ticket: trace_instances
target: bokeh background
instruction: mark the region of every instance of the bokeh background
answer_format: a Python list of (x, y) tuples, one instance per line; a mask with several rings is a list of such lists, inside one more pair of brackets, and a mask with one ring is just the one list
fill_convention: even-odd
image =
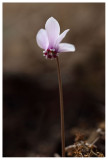
[(104, 123), (105, 115), (104, 117), (105, 111), (105, 3), (3, 3), (3, 157), (23, 157), (48, 156), (46, 157), (54, 156), (54, 153), (61, 153), (60, 132), (60, 119), (59, 98), (58, 81), (57, 77), (56, 60), (46, 60), (43, 56), (42, 50), (36, 45), (36, 35), (39, 29), (44, 27), (47, 19), (52, 16), (57, 19), (60, 24), (61, 32), (69, 28), (70, 30), (63, 42), (71, 43), (75, 45), (76, 49), (75, 53), (64, 53), (59, 56), (61, 71), (63, 85), (64, 99), (65, 121), (66, 142), (66, 146), (73, 144), (75, 131), (81, 131), (87, 135), (91, 134), (92, 130), (97, 129), (100, 124)]

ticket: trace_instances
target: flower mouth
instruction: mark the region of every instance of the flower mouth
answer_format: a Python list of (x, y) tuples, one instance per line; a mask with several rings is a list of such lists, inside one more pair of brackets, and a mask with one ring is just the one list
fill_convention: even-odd
[(57, 51), (54, 49), (48, 49), (45, 51), (43, 51), (43, 56), (45, 56), (45, 57), (50, 59), (55, 58), (58, 56)]

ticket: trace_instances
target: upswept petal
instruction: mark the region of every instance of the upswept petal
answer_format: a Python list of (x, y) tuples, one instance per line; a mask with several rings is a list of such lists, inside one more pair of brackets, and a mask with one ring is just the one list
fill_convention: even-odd
[(37, 34), (36, 38), (38, 46), (43, 49), (46, 50), (48, 48), (49, 44), (47, 33), (45, 29), (40, 29), (38, 33)]
[(49, 44), (47, 33), (45, 29), (40, 29), (39, 32), (38, 32), (36, 37), (37, 43), (39, 46), (41, 48), (46, 50), (48, 48)]
[(60, 43), (58, 46), (58, 53), (65, 52), (74, 52), (75, 50), (75, 46), (71, 44), (67, 43)]
[(60, 34), (56, 41), (55, 46), (55, 47), (63, 40), (67, 33), (70, 29), (65, 30), (62, 34)]
[(55, 42), (57, 39), (59, 35), (60, 31), (60, 27), (58, 21), (52, 17), (50, 17), (47, 21), (45, 25), (45, 29), (46, 29), (49, 41), (49, 46), (52, 47), (54, 46)]

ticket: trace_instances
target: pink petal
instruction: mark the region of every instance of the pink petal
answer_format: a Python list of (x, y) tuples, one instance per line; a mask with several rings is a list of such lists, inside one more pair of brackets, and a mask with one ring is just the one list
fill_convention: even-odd
[(36, 38), (38, 46), (43, 49), (46, 50), (48, 48), (49, 44), (47, 33), (45, 29), (40, 29), (38, 33), (37, 34)]
[(58, 47), (58, 53), (65, 52), (74, 52), (75, 50), (75, 46), (71, 44), (65, 43), (60, 43)]
[(52, 17), (50, 17), (47, 21), (45, 25), (45, 29), (46, 29), (48, 35), (49, 43), (50, 48), (54, 46), (55, 42), (57, 39), (59, 35), (60, 31), (60, 27), (58, 21)]
[(57, 46), (63, 39), (66, 35), (69, 30), (68, 28), (67, 30), (66, 30), (61, 34), (59, 36), (57, 40), (56, 41), (55, 47), (57, 47)]

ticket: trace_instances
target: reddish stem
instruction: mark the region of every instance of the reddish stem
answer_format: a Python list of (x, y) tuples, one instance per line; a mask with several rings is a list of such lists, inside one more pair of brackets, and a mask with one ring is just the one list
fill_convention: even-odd
[(61, 135), (62, 149), (62, 157), (65, 157), (65, 137), (64, 124), (64, 114), (63, 101), (63, 97), (62, 84), (60, 70), (59, 60), (57, 56), (56, 60), (57, 62), (57, 68), (58, 76), (59, 88), (60, 102), (60, 106), (61, 120)]

